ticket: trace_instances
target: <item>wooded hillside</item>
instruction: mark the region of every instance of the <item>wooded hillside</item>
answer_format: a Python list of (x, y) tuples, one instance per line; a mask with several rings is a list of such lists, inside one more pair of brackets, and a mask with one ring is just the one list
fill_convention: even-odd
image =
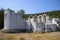
[(39, 15), (46, 14), (51, 17), (54, 18), (60, 18), (60, 10), (54, 10), (56, 11), (45, 12), (41, 13), (31, 14), (26, 14), (23, 16), (26, 20), (30, 15)]

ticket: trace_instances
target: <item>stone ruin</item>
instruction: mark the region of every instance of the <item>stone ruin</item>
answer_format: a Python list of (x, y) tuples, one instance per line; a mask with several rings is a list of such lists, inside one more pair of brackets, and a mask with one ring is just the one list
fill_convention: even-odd
[(17, 13), (16, 14), (13, 10), (9, 9), (6, 9), (4, 12), (4, 28), (1, 30), (4, 32), (54, 32), (58, 30), (59, 28), (60, 30), (60, 18), (52, 18), (45, 14), (41, 15), (40, 15), (36, 16), (38, 15), (33, 16), (29, 16), (28, 19), (28, 20), (23, 19), (21, 14)]

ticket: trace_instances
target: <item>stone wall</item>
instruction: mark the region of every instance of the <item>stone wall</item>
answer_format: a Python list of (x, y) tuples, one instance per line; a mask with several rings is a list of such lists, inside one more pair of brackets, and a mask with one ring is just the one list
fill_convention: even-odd
[[(25, 23), (26, 21), (24, 19), (22, 19), (21, 15), (19, 13), (16, 13), (14, 11), (11, 10), (10, 12), (10, 9), (7, 9), (4, 11), (4, 27), (3, 30), (10, 30), (11, 29), (11, 30), (15, 30), (16, 31), (16, 30), (20, 30), (21, 31), (21, 30), (25, 30), (26, 26), (25, 26), (26, 24)], [(22, 29), (20, 30), (20, 29)]]
[(60, 24), (58, 18), (57, 20), (46, 15), (47, 14), (40, 15), (36, 16), (38, 15), (33, 16), (29, 16), (28, 19), (29, 20), (22, 19), (22, 18), (21, 14), (17, 13), (16, 13), (13, 11), (9, 9), (6, 9), (4, 13), (4, 29), (2, 30), (6, 31), (6, 29), (9, 33), (10, 31), (13, 32), (18, 32), (22, 31), (33, 32), (48, 32), (57, 31), (58, 27), (60, 30)]
[[(33, 32), (37, 32), (35, 31), (40, 32), (50, 32), (57, 31), (57, 27), (58, 27), (57, 25), (57, 21), (53, 20), (54, 19), (50, 17), (45, 14), (41, 15), (38, 16), (36, 15), (34, 16), (30, 16), (32, 17), (27, 20), (31, 20), (27, 23), (31, 22), (30, 23), (30, 25), (28, 25), (32, 28)], [(32, 25), (33, 26), (31, 26), (31, 25)]]

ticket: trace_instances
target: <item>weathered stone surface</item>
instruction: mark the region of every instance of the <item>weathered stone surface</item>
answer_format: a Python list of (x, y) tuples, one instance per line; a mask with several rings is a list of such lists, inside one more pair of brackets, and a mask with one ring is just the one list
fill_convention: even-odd
[[(8, 9), (4, 11), (4, 28), (2, 28), (7, 30), (8, 29), (10, 31), (12, 29), (19, 29), (17, 30), (21, 29), (21, 30), (25, 29), (25, 20), (23, 19), (22, 18), (20, 14), (18, 13), (13, 12), (12, 9), (10, 12), (10, 9)], [(14, 30), (12, 30), (12, 31), (13, 31)]]
[(41, 23), (37, 22), (36, 25), (36, 31), (39, 32), (44, 32), (45, 26), (43, 22), (39, 22)]
[(50, 25), (45, 25), (45, 32), (52, 32), (57, 30), (57, 25), (55, 24), (48, 24)]

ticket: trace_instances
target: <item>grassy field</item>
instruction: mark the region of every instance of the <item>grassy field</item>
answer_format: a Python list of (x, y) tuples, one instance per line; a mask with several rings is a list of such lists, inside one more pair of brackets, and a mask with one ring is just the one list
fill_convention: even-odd
[(0, 40), (60, 40), (60, 32), (56, 32), (46, 33), (1, 33), (0, 31)]

